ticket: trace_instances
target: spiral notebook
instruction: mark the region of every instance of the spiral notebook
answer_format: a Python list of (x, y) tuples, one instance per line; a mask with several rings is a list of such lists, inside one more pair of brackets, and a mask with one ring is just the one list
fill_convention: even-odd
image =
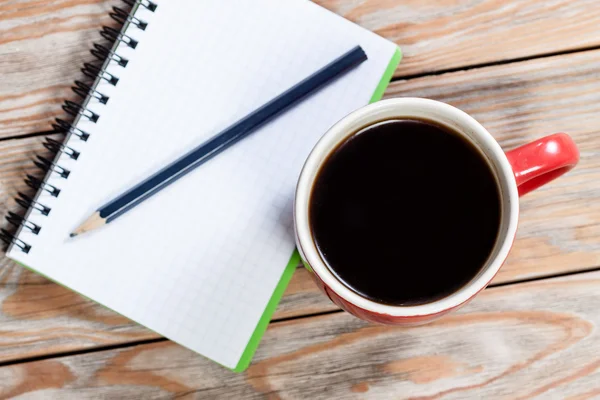
[[(121, 31), (105, 28), (101, 35), (115, 44), (94, 46), (93, 53), (102, 61), (84, 66), (85, 74), (95, 79), (77, 83), (75, 91), (85, 97), (81, 103), (66, 102), (64, 110), (75, 116), (74, 122), (57, 121), (54, 128), (66, 134), (64, 142), (48, 140), (47, 147), (57, 152), (55, 159), (40, 163), (48, 170), (43, 181), (30, 177), (27, 182), (38, 189), (35, 197), (20, 196), (19, 203), (28, 207), (18, 231), (10, 238), (8, 257), (237, 372), (246, 368), (298, 262), (294, 254), (292, 206), (296, 180), (304, 161), (316, 141), (335, 122), (358, 107), (380, 98), (401, 56), (396, 45), (306, 0), (204, 1), (183, 0), (155, 1), (136, 1), (130, 13), (117, 9), (111, 15), (124, 24)], [(97, 207), (357, 45), (368, 54), (368, 61), (108, 226), (72, 240), (68, 234)]]

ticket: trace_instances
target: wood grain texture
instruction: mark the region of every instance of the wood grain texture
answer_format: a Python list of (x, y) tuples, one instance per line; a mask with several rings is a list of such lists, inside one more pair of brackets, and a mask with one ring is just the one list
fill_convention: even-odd
[[(16, 264), (1, 254), (0, 259), (0, 362), (68, 351), (94, 348), (155, 338), (159, 336), (114, 312)], [(48, 156), (48, 152), (42, 145), (43, 137), (0, 141), (0, 216), (4, 216), (9, 210), (23, 214), (22, 208), (14, 202), (14, 198), (19, 191), (32, 194), (32, 190), (24, 184), (25, 174), (33, 174), (39, 177), (41, 172), (33, 165), (32, 160), (36, 154)], [(287, 299), (275, 318), (323, 309), (328, 299), (320, 297), (303, 269), (294, 278), (289, 286)], [(15, 231), (3, 218), (0, 227)], [(53, 135), (56, 140), (60, 139), (60, 135)]]
[(95, 59), (89, 52), (94, 42), (104, 42), (99, 32), (103, 25), (115, 27), (119, 25), (109, 17), (110, 8), (116, 5), (127, 7), (123, 2), (116, 0), (20, 0), (0, 2), (0, 94), (0, 137), (5, 137), (50, 129), (50, 123), (56, 117), (66, 118), (67, 114), (60, 108), (65, 99), (80, 101), (70, 88), (76, 79), (84, 80), (85, 76), (80, 71), (84, 62), (89, 62)]
[[(517, 241), (507, 263), (496, 278), (495, 283), (593, 268), (600, 265), (600, 163), (597, 127), (600, 123), (600, 76), (595, 66), (600, 65), (600, 51), (595, 51), (507, 65), (396, 82), (391, 85), (386, 96), (410, 95), (431, 97), (451, 103), (473, 114), (509, 149), (541, 135), (559, 130), (570, 132), (581, 147), (581, 163), (575, 170), (546, 187), (523, 198), (521, 203), (522, 213)], [(0, 334), (11, 338), (0, 345), (0, 360), (11, 360), (19, 357), (53, 353), (67, 349), (88, 348), (157, 337), (100, 307), (3, 259), (0, 274), (5, 280), (0, 286)], [(23, 187), (22, 180), (26, 172), (33, 171), (30, 160), (41, 148), (41, 138), (0, 142), (0, 204), (10, 206), (10, 198)], [(276, 319), (305, 315), (337, 309), (314, 286), (307, 272), (301, 269), (297, 271), (275, 315)], [(56, 342), (52, 332), (43, 330), (46, 326), (63, 327), (66, 320), (74, 335), (63, 335), (60, 342)], [(32, 332), (34, 339), (20, 332)], [(102, 322), (114, 318), (115, 323)]]
[(576, 48), (600, 45), (600, 3), (594, 0), (561, 0), (549, 2), (534, 0), (505, 1), (501, 0), (428, 1), (412, 0), (403, 1), (385, 0), (316, 0), (319, 4), (372, 31), (397, 43), (403, 50), (405, 57), (395, 74), (405, 76), (480, 64), (553, 53)]
[[(319, 4), (395, 42), (402, 47), (405, 55), (396, 75), (412, 75), (453, 68), (600, 45), (600, 4), (595, 0), (555, 0), (550, 3), (531, 0), (508, 2), (501, 0), (432, 1), (354, 0), (318, 0)], [(103, 25), (118, 26), (108, 15), (111, 6), (125, 4), (118, 0), (13, 0), (0, 3), (0, 127), (0, 138), (50, 129), (50, 121), (57, 116), (66, 116), (61, 107), (63, 100), (77, 98), (70, 88), (74, 80), (85, 78), (80, 70), (83, 62), (94, 60), (89, 51), (93, 43), (102, 40), (98, 33)]]
[[(158, 338), (157, 334), (146, 329), (114, 312), (12, 262), (2, 253), (0, 257), (0, 362), (83, 349), (88, 349), (143, 340)], [(49, 152), (42, 146), (43, 137), (0, 141), (0, 217), (4, 217), (9, 210), (22, 214), (23, 209), (13, 201), (18, 191), (32, 194), (32, 190), (24, 184), (25, 174), (33, 174), (41, 178), (41, 172), (33, 165), (32, 160), (36, 154), (49, 156)], [(275, 318), (311, 312), (317, 312), (327, 307), (328, 299), (318, 294), (305, 270), (299, 270), (289, 286), (286, 298)], [(15, 230), (2, 218), (0, 227)], [(54, 135), (58, 141), (61, 135)]]
[[(238, 376), (169, 341), (0, 367), (0, 398), (27, 394), (41, 397), (112, 398), (162, 398), (176, 395), (191, 398), (422, 398), (519, 398), (542, 397), (584, 399), (600, 396), (600, 340), (597, 327), (599, 320), (600, 272), (490, 289), (458, 313), (429, 326), (404, 329), (368, 325), (342, 312), (272, 324), (249, 371)], [(522, 199), (522, 214), (517, 243), (495, 283), (589, 269), (600, 265), (600, 146), (597, 132), (600, 125), (600, 51), (589, 52), (396, 82), (385, 96), (423, 96), (445, 101), (464, 109), (482, 122), (507, 149), (554, 130), (571, 132), (583, 152), (580, 166), (566, 177)], [(481, 0), (454, 1), (318, 0), (320, 4), (398, 43), (406, 55), (395, 75), (411, 75), (600, 45), (600, 3), (594, 0), (519, 1)], [(70, 87), (74, 79), (82, 79), (81, 64), (92, 59), (89, 50), (102, 25), (118, 26), (107, 13), (119, 0), (13, 0), (0, 3), (0, 138), (47, 129), (52, 118), (65, 115), (60, 106), (65, 98), (77, 100)], [(0, 362), (153, 339), (158, 336), (123, 317), (1, 257), (0, 262)], [(0, 142), (0, 216), (17, 207), (12, 199), (18, 190), (29, 190), (22, 182), (25, 174), (33, 171), (32, 155), (44, 151), (40, 137)], [(306, 270), (298, 269), (275, 315), (275, 320), (337, 309), (313, 285)]]
[[(25, 269), (7, 258), (3, 254), (0, 260), (0, 362), (46, 354), (134, 341), (157, 337), (157, 335), (133, 323), (127, 319), (67, 289)], [(35, 154), (48, 154), (42, 143), (42, 137), (2, 141), (0, 147), (0, 215), (4, 216), (8, 210), (22, 213), (22, 208), (13, 201), (17, 191), (32, 193), (31, 189), (25, 185), (23, 179), (29, 173), (40, 176), (40, 171), (36, 169), (31, 161)], [(0, 226), (15, 231), (3, 219)]]
[(546, 398), (590, 398), (600, 391), (600, 314), (596, 311), (600, 298), (600, 272), (490, 289), (461, 311), (434, 324), (408, 329), (367, 324), (345, 313), (337, 313), (323, 316), (271, 324), (251, 366), (244, 374), (235, 374), (179, 346), (166, 342), (14, 365), (0, 368), (0, 397), (10, 397), (27, 394), (41, 398), (75, 396), (79, 398), (169, 398), (346, 399), (388, 398), (399, 399), (454, 399), (477, 398), (521, 399), (539, 396)]

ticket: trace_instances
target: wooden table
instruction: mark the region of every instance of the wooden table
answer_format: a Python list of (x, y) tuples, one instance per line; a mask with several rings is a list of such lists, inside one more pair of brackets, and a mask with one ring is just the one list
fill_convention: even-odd
[[(319, 0), (323, 6), (399, 44), (406, 54), (385, 96), (422, 96), (448, 102), (474, 115), (507, 149), (556, 131), (568, 131), (581, 148), (581, 163), (574, 171), (522, 199), (519, 232), (511, 256), (489, 289), (459, 312), (430, 325), (408, 329), (369, 325), (339, 310), (317, 291), (304, 269), (298, 269), (248, 371), (237, 375), (3, 258), (0, 262), (0, 397), (24, 394), (62, 398), (167, 398), (171, 397), (300, 399), (365, 398), (559, 398), (582, 399), (600, 397), (600, 9), (599, 0), (458, 0)], [(42, 138), (28, 133), (49, 129), (50, 120), (63, 116), (62, 100), (76, 98), (70, 88), (72, 81), (81, 77), (80, 66), (92, 58), (89, 50), (102, 25), (115, 25), (107, 14), (117, 0), (3, 0), (0, 9), (0, 215), (18, 208), (12, 199), (17, 191), (25, 191), (24, 175), (33, 172), (31, 157), (43, 151)]]

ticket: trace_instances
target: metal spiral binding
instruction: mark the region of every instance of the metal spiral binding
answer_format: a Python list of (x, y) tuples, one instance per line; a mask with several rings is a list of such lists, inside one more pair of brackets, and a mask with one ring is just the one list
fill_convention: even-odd
[(62, 143), (51, 138), (47, 137), (45, 142), (43, 144), (46, 148), (56, 154), (56, 153), (61, 152), (67, 155), (72, 159), (77, 160), (81, 152), (79, 152), (70, 147), (65, 145)]
[(36, 210), (45, 216), (48, 216), (51, 210), (50, 208), (34, 200), (30, 197), (26, 195), (21, 192), (18, 192), (18, 197), (14, 200), (26, 210), (32, 208)]
[(115, 87), (119, 80), (120, 79), (115, 76), (107, 72), (100, 67), (89, 63), (84, 63), (84, 68), (80, 69), (84, 74), (90, 78), (95, 79), (96, 77), (100, 77)]
[[(85, 63), (82, 69), (83, 74), (92, 80), (102, 79), (114, 86), (118, 83), (119, 78), (105, 70), (104, 66), (113, 63), (124, 68), (128, 65), (129, 60), (115, 53), (115, 47), (95, 43), (91, 53), (101, 64)], [(101, 104), (107, 104), (109, 97), (99, 91), (93, 86), (78, 79), (72, 88), (74, 92), (84, 99), (93, 98)], [(63, 119), (57, 118), (52, 125), (54, 133), (62, 133), (68, 136), (72, 134), (84, 142), (89, 139), (90, 134)], [(80, 117), (86, 117), (91, 123), (96, 123), (100, 116), (87, 108), (67, 99), (63, 106), (64, 111), (74, 117), (76, 122)], [(130, 13), (118, 7), (113, 7), (110, 17), (122, 24), (133, 25), (142, 31), (147, 29), (148, 23), (134, 16)], [(33, 161), (36, 166), (46, 173), (54, 173), (67, 180), (72, 171), (57, 165), (55, 161), (38, 155)], [(113, 28), (104, 26), (100, 33), (102, 37), (113, 43), (118, 41), (134, 50), (138, 44), (137, 40)], [(31, 197), (19, 191), (15, 201), (26, 210), (32, 209), (47, 217), (51, 213), (51, 208), (37, 201), (37, 197)], [(54, 139), (47, 137), (43, 145), (54, 154), (63, 153), (75, 161), (80, 156), (80, 152)], [(36, 191), (44, 191), (57, 198), (62, 190), (28, 173), (25, 183)], [(42, 227), (13, 212), (9, 212), (5, 219), (13, 225), (27, 229), (34, 234), (39, 234)], [(5, 229), (0, 229), (0, 240), (18, 247), (25, 253), (29, 253), (32, 247)], [(131, 7), (140, 6), (152, 12), (157, 9), (157, 5), (150, 0), (122, 0)]]
[(68, 178), (70, 171), (56, 164), (52, 161), (44, 157), (38, 155), (34, 161), (34, 164), (43, 171), (46, 172), (51, 171), (56, 173), (63, 178)]
[(101, 61), (109, 59), (115, 62), (122, 67), (126, 67), (129, 61), (129, 60), (117, 54), (111, 50), (102, 45), (98, 44), (94, 44), (94, 49), (90, 50), (91, 54)]
[(74, 102), (67, 99), (62, 107), (64, 111), (68, 113), (74, 117), (76, 117), (80, 115), (86, 117), (90, 121), (96, 123), (100, 116), (93, 112)]
[(104, 26), (102, 31), (100, 32), (102, 36), (106, 39), (110, 41), (119, 41), (125, 44), (134, 50), (137, 46), (138, 42), (129, 36), (122, 33), (115, 29), (110, 27)]
[(78, 137), (83, 141), (87, 141), (90, 135), (82, 130), (73, 126), (73, 125), (59, 118), (55, 118), (56, 123), (51, 125), (56, 132), (66, 133), (64, 134), (72, 133)]
[(128, 22), (137, 26), (140, 30), (145, 30), (147, 26), (147, 23), (131, 15), (126, 11), (118, 7), (113, 7), (113, 12), (108, 14), (115, 20), (123, 24)]
[(27, 174), (26, 176), (25, 183), (32, 188), (37, 190), (41, 189), (47, 192), (54, 197), (58, 197), (60, 193), (60, 189), (42, 180), (37, 178), (33, 175)]
[(30, 230), (34, 234), (39, 234), (41, 227), (38, 225), (27, 220), (23, 217), (16, 214), (12, 212), (8, 212), (8, 215), (5, 217), (7, 221), (17, 227), (22, 226)]
[(72, 90), (83, 98), (85, 99), (89, 94), (100, 102), (100, 103), (105, 104), (109, 101), (109, 97), (101, 93), (94, 89), (90, 86), (78, 80), (75, 81), (75, 86), (72, 87)]
[(20, 239), (16, 237), (5, 229), (0, 229), (0, 240), (1, 240), (8, 244), (12, 244), (18, 247), (25, 253), (29, 253), (30, 249), (31, 251), (31, 246)]
[(132, 7), (137, 4), (146, 8), (150, 11), (154, 12), (156, 10), (157, 6), (157, 5), (152, 2), (148, 0), (123, 0), (123, 2), (124, 2)]

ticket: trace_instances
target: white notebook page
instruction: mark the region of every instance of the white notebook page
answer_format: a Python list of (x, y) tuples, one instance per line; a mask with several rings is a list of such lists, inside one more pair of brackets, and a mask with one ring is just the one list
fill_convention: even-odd
[[(112, 62), (107, 71), (120, 78), (115, 88), (102, 81), (97, 90), (110, 98), (106, 106), (93, 100), (87, 106), (101, 117), (95, 125), (82, 118), (78, 126), (91, 135), (86, 143), (74, 137), (67, 144), (82, 153), (77, 161), (62, 155), (58, 164), (72, 171), (68, 179), (51, 176), (48, 182), (62, 190), (56, 199), (43, 192), (37, 200), (53, 209), (47, 217), (31, 211), (29, 219), (43, 228), (37, 237), (23, 229), (19, 238), (33, 246), (27, 255), (13, 247), (8, 256), (175, 341), (230, 368), (235, 368), (295, 247), (293, 233), (292, 208), (295, 184), (304, 160), (320, 136), (340, 118), (369, 101), (397, 46), (305, 0), (202, 0), (157, 1), (156, 13), (140, 8), (135, 16), (149, 23), (144, 32), (131, 25), (126, 33), (140, 42), (135, 50), (120, 45), (117, 53), (130, 60), (125, 69)], [(363, 46), (370, 60), (102, 229), (71, 239), (69, 233), (101, 205), (357, 45)]]

